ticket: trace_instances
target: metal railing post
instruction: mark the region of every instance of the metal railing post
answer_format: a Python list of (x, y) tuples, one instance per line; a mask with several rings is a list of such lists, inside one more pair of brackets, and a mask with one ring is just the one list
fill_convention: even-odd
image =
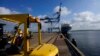
[(39, 46), (41, 43), (41, 23), (38, 23), (38, 36)]

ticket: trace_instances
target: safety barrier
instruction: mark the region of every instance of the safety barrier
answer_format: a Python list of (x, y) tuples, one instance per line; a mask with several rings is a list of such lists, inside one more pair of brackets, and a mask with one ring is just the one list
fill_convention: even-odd
[(63, 36), (63, 34), (61, 34), (65, 39), (66, 44), (67, 44), (70, 51), (72, 55), (73, 56), (85, 56), (76, 46), (71, 43), (68, 39)]

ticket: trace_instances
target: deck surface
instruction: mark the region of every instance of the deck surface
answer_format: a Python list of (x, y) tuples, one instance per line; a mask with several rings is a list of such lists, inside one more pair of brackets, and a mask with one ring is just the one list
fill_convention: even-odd
[(56, 40), (53, 44), (57, 46), (59, 50), (59, 56), (71, 56), (71, 54), (64, 40), (64, 37), (61, 38), (59, 35), (58, 38)]
[[(43, 42), (48, 43), (52, 43), (58, 47), (59, 51), (59, 56), (71, 56), (71, 54), (64, 40), (64, 37), (60, 38), (60, 35), (56, 33), (42, 33), (42, 42), (45, 43)], [(31, 39), (31, 45), (32, 43), (31, 47), (37, 47), (35, 46), (39, 44), (37, 43), (38, 41), (38, 37), (37, 33), (34, 33), (33, 35), (33, 39)]]
[[(42, 43), (46, 43), (51, 41), (51, 42), (53, 41), (49, 39), (53, 39), (52, 38), (57, 36), (57, 33), (42, 33)], [(38, 44), (38, 33), (33, 33), (33, 36), (30, 40), (30, 47), (33, 48), (37, 46)]]
[[(68, 48), (64, 40), (64, 36), (63, 38), (60, 38), (60, 35), (56, 33), (42, 33), (42, 42), (45, 43), (51, 43), (57, 46), (59, 50), (59, 56), (71, 56), (71, 53), (70, 53)], [(30, 48), (34, 48), (33, 49), (37, 46), (38, 46), (38, 34), (37, 33), (33, 33), (33, 36), (30, 40)], [(12, 55), (15, 56), (20, 56), (22, 54), (18, 55), (20, 54), (16, 55)]]

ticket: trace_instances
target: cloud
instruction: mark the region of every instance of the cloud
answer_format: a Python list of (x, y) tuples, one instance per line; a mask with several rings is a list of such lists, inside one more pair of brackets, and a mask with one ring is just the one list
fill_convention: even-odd
[(27, 9), (29, 12), (33, 10), (32, 9), (31, 7), (27, 7)]
[(86, 12), (75, 13), (74, 16), (75, 14), (75, 18), (73, 18), (77, 21), (82, 21), (86, 22), (87, 20), (89, 22), (94, 21), (94, 17), (95, 17), (94, 13), (93, 13), (89, 11), (84, 11)]
[(89, 30), (89, 29), (93, 30), (100, 29), (100, 14), (96, 14), (90, 11), (83, 11), (85, 12), (75, 13), (74, 16), (73, 20), (71, 21), (72, 29), (75, 30)]
[[(67, 20), (67, 17), (70, 13), (71, 15), (71, 9), (70, 11), (67, 7), (63, 6), (61, 8), (61, 16), (60, 20), (61, 18), (59, 25), (61, 25), (63, 23), (68, 23), (69, 25), (70, 21), (68, 18)], [(59, 10), (59, 6), (57, 6), (54, 8), (54, 12), (58, 12)]]
[[(0, 7), (0, 14), (16, 14), (21, 13), (13, 10), (11, 10), (8, 8), (4, 7)], [(4, 26), (4, 30), (6, 30), (11, 31), (14, 27), (15, 24), (13, 23), (2, 20), (0, 20), (0, 23), (6, 23), (6, 26)], [(10, 26), (10, 27), (9, 28), (9, 26)]]
[[(42, 27), (42, 31), (46, 31), (48, 27), (48, 23), (47, 25), (44, 21), (41, 21)], [(40, 18), (44, 18), (48, 15), (41, 15), (37, 16)]]
[(37, 16), (40, 18), (44, 18), (48, 15), (41, 15)]
[[(97, 29), (100, 29), (100, 14), (97, 14), (91, 11), (83, 11), (78, 13), (70, 14), (73, 15), (73, 17), (69, 17), (73, 19), (67, 19), (67, 16), (72, 12), (70, 10), (68, 10), (68, 8), (66, 7), (67, 9), (65, 9), (65, 7), (61, 7), (64, 8), (64, 9), (62, 9), (63, 12), (62, 12), (61, 20), (59, 24), (55, 26), (58, 26), (61, 25), (62, 23), (67, 23), (70, 24), (72, 26), (72, 30), (97, 30)], [(58, 9), (59, 9), (58, 6), (54, 8), (54, 11), (57, 12)], [(45, 23), (43, 23), (44, 26), (43, 28), (46, 27), (46, 28), (49, 27), (50, 25), (46, 25)], [(42, 18), (48, 15), (39, 15), (40, 18)], [(64, 12), (65, 11), (65, 12)]]
[[(66, 7), (64, 6), (62, 7), (61, 8), (61, 14), (62, 16), (66, 16), (72, 12)], [(57, 6), (54, 8), (54, 12), (58, 12), (59, 10), (59, 6)]]
[(4, 7), (0, 7), (0, 14), (18, 14), (20, 12), (10, 10), (9, 8)]
[[(61, 8), (61, 19), (60, 23), (53, 24), (54, 27), (58, 27), (61, 23), (69, 23), (71, 21), (65, 20), (67, 16), (68, 15), (72, 12), (66, 7), (64, 6), (62, 7)], [(51, 25), (46, 23), (45, 24), (43, 20), (41, 23), (42, 23), (42, 27), (44, 28), (42, 28), (44, 31), (47, 30), (48, 27), (51, 27)], [(59, 6), (57, 6), (55, 7), (53, 12), (56, 13), (54, 12), (58, 12), (59, 8)], [(48, 15), (40, 15), (37, 17), (42, 18), (43, 18), (47, 16)]]
[[(93, 30), (100, 29), (100, 14), (93, 13), (92, 11), (83, 11), (78, 13), (71, 14), (72, 11), (71, 11), (66, 7), (65, 6), (61, 7), (62, 9), (61, 15), (61, 19), (60, 24), (65, 23), (67, 23), (71, 25), (72, 26), (72, 30)], [(54, 10), (54, 12), (57, 12), (59, 10), (59, 6), (56, 6)], [(69, 17), (73, 19), (69, 20), (71, 19), (67, 19), (67, 16), (70, 14), (74, 16), (75, 17)]]

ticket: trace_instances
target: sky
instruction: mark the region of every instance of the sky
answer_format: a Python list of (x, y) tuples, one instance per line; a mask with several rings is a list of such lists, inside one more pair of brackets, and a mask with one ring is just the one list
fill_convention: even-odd
[[(33, 16), (42, 18), (46, 16), (53, 16), (54, 13), (58, 11), (59, 7), (59, 3), (62, 2), (62, 6), (61, 8), (62, 10), (61, 15), (61, 19), (59, 25), (63, 23), (67, 23), (71, 25), (72, 26), (72, 30), (100, 30), (100, 0), (0, 0), (0, 14), (15, 14), (24, 13), (28, 13), (32, 15)], [(11, 24), (14, 25), (14, 24), (7, 22), (6, 21), (7, 25), (8, 26), (4, 26), (9, 30), (10, 29), (11, 31), (11, 28), (8, 28), (9, 24), (12, 28), (14, 26), (11, 26)], [(46, 24), (43, 22), (42, 21), (43, 28), (44, 26), (43, 30), (48, 27), (48, 24)], [(2, 21), (0, 21), (0, 22), (4, 22)]]

